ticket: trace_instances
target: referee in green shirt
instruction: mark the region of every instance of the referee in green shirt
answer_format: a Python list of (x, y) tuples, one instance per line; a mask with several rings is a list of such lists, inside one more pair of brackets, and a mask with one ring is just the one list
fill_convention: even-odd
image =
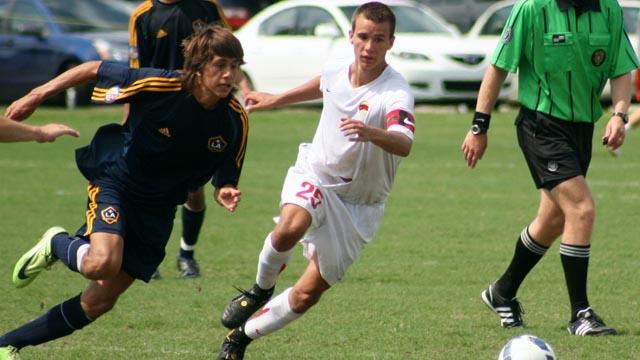
[(616, 334), (616, 330), (606, 325), (590, 306), (586, 289), (591, 236), (595, 216), (594, 201), (585, 179), (591, 158), (594, 123), (603, 115), (599, 99), (607, 80), (611, 79), (612, 100), (614, 109), (605, 130), (603, 141), (610, 149), (617, 149), (624, 142), (624, 126), (631, 93), (631, 71), (638, 67), (638, 61), (623, 27), (622, 11), (616, 0), (520, 0), (515, 4), (493, 56), (492, 63), (484, 75), (471, 128), (464, 140), (461, 150), (468, 165), (473, 169), (486, 150), (491, 111), (507, 73), (518, 70), (520, 111), (515, 121), (519, 143), (536, 186), (540, 191), (540, 201), (537, 216), (520, 234), (511, 263), (501, 277), (481, 293), (482, 300), (499, 316), (503, 327), (523, 327), (522, 313), (516, 294), (520, 284), (557, 238), (562, 235), (560, 251), (571, 307), (568, 332), (579, 336)]

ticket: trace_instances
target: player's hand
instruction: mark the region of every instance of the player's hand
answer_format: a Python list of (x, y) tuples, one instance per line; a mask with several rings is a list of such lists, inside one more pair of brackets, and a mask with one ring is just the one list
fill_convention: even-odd
[(214, 198), (218, 204), (226, 209), (231, 212), (234, 212), (241, 198), (241, 191), (232, 186), (223, 186), (215, 189), (214, 194)]
[(488, 137), (486, 133), (484, 134), (474, 135), (470, 130), (466, 136), (461, 147), (464, 157), (466, 162), (469, 167), (474, 168), (479, 160), (481, 159), (487, 147), (488, 143)]
[(6, 110), (4, 115), (8, 118), (17, 121), (22, 121), (30, 116), (36, 109), (40, 105), (41, 101), (40, 97), (32, 93), (29, 93), (23, 97), (13, 102)]
[(621, 118), (617, 116), (612, 116), (607, 124), (603, 138), (603, 145), (607, 146), (611, 151), (618, 149), (623, 144), (625, 137), (625, 129), (624, 122)]
[(38, 127), (38, 133), (37, 142), (43, 143), (44, 142), (53, 142), (59, 137), (64, 135), (68, 135), (74, 137), (79, 137), (79, 132), (72, 128), (65, 125), (52, 123)]
[(268, 109), (273, 107), (275, 102), (276, 96), (272, 94), (261, 92), (251, 91), (244, 97), (245, 101), (245, 107), (248, 112), (251, 112), (257, 110)]
[(340, 129), (345, 137), (348, 137), (350, 141), (359, 142), (366, 142), (371, 141), (370, 130), (372, 130), (361, 121), (356, 120), (348, 118), (341, 118)]

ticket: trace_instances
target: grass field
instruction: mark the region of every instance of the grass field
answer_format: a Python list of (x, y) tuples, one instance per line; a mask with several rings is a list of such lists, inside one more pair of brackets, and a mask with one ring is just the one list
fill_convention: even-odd
[[(418, 113), (417, 137), (411, 155), (401, 166), (382, 226), (373, 244), (365, 250), (342, 282), (326, 293), (324, 299), (304, 317), (283, 330), (250, 345), (246, 359), (495, 359), (502, 345), (512, 336), (526, 331), (550, 341), (560, 359), (639, 359), (640, 335), (638, 210), (640, 197), (640, 132), (630, 133), (621, 158), (614, 159), (597, 143), (605, 121), (598, 123), (589, 180), (598, 205), (589, 278), (590, 302), (602, 317), (621, 332), (621, 336), (601, 338), (570, 337), (565, 329), (570, 309), (556, 243), (525, 282), (519, 294), (529, 328), (525, 330), (505, 330), (479, 299), (480, 291), (501, 274), (510, 259), (518, 233), (535, 215), (538, 197), (516, 143), (512, 111), (494, 115), (488, 152), (475, 170), (467, 169), (458, 150), (470, 122), (467, 114)], [(208, 212), (196, 254), (204, 276), (194, 280), (178, 279), (174, 258), (178, 246), (180, 223), (176, 224), (161, 270), (165, 278), (146, 284), (138, 282), (123, 296), (114, 310), (82, 331), (42, 346), (25, 348), (22, 352), (23, 359), (213, 359), (226, 332), (218, 320), (222, 309), (235, 293), (232, 285), (247, 287), (253, 283), (257, 256), (277, 210), (281, 184), (288, 166), (295, 160), (298, 142), (311, 140), (318, 116), (317, 109), (252, 114), (250, 140), (241, 183), (243, 198), (237, 213), (228, 215), (211, 200), (212, 191), (207, 188)], [(75, 230), (83, 221), (87, 184), (75, 167), (73, 149), (87, 143), (99, 124), (119, 121), (122, 111), (116, 106), (72, 111), (41, 108), (30, 120), (35, 123), (54, 121), (69, 123), (82, 131), (81, 139), (64, 138), (53, 144), (0, 144), (0, 334), (36, 317), (54, 305), (80, 292), (86, 281), (59, 264), (27, 288), (16, 290), (10, 281), (14, 262), (53, 224)], [(290, 286), (306, 265), (299, 251), (279, 281), (278, 291)]]

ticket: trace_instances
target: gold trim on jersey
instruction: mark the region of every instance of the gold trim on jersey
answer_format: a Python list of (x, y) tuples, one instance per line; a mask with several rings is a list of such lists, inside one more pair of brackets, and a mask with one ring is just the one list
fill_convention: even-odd
[(95, 219), (96, 219), (96, 210), (98, 206), (96, 201), (96, 197), (100, 190), (98, 185), (90, 183), (87, 189), (88, 193), (89, 201), (88, 208), (86, 211), (86, 224), (87, 228), (83, 236), (88, 236), (92, 233)]
[[(168, 78), (162, 77), (148, 77), (136, 81), (126, 88), (119, 88), (117, 96), (108, 102), (111, 102), (132, 96), (143, 90), (157, 92), (169, 92), (182, 90), (182, 79), (179, 77), (172, 77)], [(106, 96), (112, 88), (105, 88), (95, 87), (92, 94), (91, 100), (98, 102), (107, 102)]]
[[(129, 41), (130, 53), (134, 48), (137, 51), (138, 44), (136, 28), (135, 24), (136, 24), (138, 18), (143, 14), (149, 11), (153, 6), (153, 1), (145, 1), (136, 8), (133, 12), (130, 18), (128, 30), (129, 30)], [(139, 68), (140, 66), (138, 57), (134, 58), (130, 56), (129, 61), (129, 66), (133, 68)]]
[(237, 168), (240, 168), (243, 159), (245, 155), (246, 150), (246, 146), (248, 134), (249, 124), (248, 116), (244, 108), (236, 98), (231, 98), (229, 101), (229, 106), (240, 115), (243, 126), (242, 134), (242, 138), (240, 146), (239, 151), (235, 159)]

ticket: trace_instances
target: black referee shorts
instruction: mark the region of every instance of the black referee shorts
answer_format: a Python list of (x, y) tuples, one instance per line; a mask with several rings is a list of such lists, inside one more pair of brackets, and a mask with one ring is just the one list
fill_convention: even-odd
[(591, 159), (592, 147), (592, 140), (594, 127), (593, 123), (565, 121), (545, 114), (522, 107), (515, 121), (517, 132), (518, 141), (528, 165), (531, 174), (537, 188), (542, 188), (550, 190), (560, 183), (571, 178), (581, 175), (586, 177)]

